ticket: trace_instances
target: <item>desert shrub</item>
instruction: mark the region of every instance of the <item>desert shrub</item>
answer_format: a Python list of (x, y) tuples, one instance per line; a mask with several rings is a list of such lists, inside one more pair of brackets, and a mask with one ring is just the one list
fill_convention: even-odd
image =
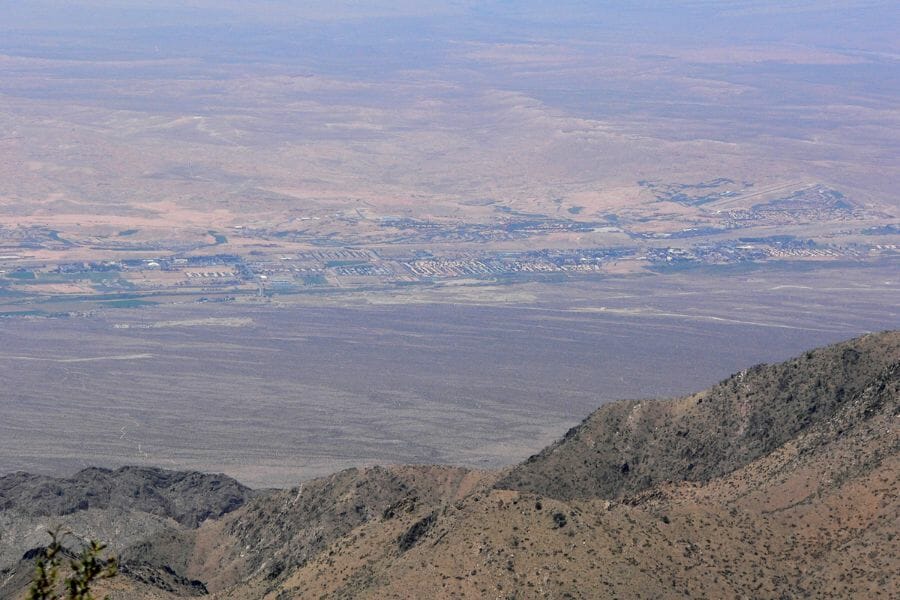
[[(61, 582), (60, 569), (63, 562), (63, 548), (58, 531), (50, 532), (51, 542), (36, 558), (35, 569), (28, 595), (28, 600), (96, 600), (91, 591), (91, 586), (96, 580), (113, 577), (117, 571), (117, 561), (113, 558), (102, 559), (101, 554), (107, 545), (92, 540), (83, 551), (68, 563), (72, 573)], [(65, 591), (60, 593), (60, 587)]]

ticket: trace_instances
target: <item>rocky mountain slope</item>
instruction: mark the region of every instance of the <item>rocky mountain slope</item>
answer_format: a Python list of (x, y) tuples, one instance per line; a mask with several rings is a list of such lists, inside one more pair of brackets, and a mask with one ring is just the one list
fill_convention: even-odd
[(568, 432), (564, 439), (520, 465), (498, 483), (498, 487), (539, 492), (559, 498), (615, 497), (639, 492), (659, 483), (674, 481), (704, 482), (732, 472), (766, 455), (811, 427), (831, 419), (888, 367), (900, 361), (900, 333), (866, 337), (815, 351), (777, 365), (760, 365), (738, 373), (703, 393), (675, 400), (617, 402), (601, 407), (582, 424)]
[[(0, 524), (32, 530), (62, 517), (77, 535), (114, 541), (124, 572), (106, 587), (112, 598), (170, 598), (194, 596), (221, 598), (631, 598), (748, 597), (890, 598), (900, 596), (896, 574), (900, 565), (900, 332), (887, 332), (816, 350), (782, 364), (749, 368), (703, 393), (674, 400), (618, 402), (602, 407), (556, 444), (503, 474), (446, 467), (396, 467), (346, 471), (287, 490), (251, 492), (220, 476), (158, 472), (153, 479), (125, 469), (125, 476), (153, 482), (133, 505), (122, 492), (145, 488), (107, 483), (95, 490), (83, 483), (85, 476), (47, 482), (19, 474), (0, 480)], [(30, 565), (4, 535), (0, 540), (0, 598), (22, 594)], [(44, 500), (45, 494), (61, 489), (65, 500)], [(101, 472), (105, 483), (120, 472)]]
[(114, 471), (97, 468), (87, 468), (66, 479), (20, 473), (16, 473), (0, 478), (0, 509), (18, 511), (29, 515), (46, 516), (60, 516), (90, 509), (127, 509), (173, 519), (183, 526), (196, 527), (206, 519), (219, 517), (239, 507), (258, 493), (227, 476), (176, 472), (144, 467), (124, 467)]

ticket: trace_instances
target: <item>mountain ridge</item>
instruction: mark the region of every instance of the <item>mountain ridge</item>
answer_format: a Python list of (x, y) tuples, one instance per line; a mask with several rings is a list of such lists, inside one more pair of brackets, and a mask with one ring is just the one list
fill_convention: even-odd
[[(894, 573), (900, 563), (900, 332), (888, 331), (817, 349), (777, 365), (759, 365), (738, 373), (703, 392), (669, 400), (629, 400), (602, 406), (556, 443), (522, 463), (500, 472), (423, 465), (350, 469), (285, 490), (247, 490), (221, 476), (129, 470), (80, 472), (72, 485), (19, 474), (0, 479), (0, 520), (30, 531), (53, 518), (69, 519), (77, 540), (111, 532), (97, 527), (104, 518), (132, 531), (112, 547), (124, 565), (121, 576), (103, 585), (110, 597), (154, 600), (190, 597), (284, 600), (288, 598), (598, 598), (768, 597), (889, 598), (900, 594)], [(0, 598), (21, 598), (29, 561), (0, 546)], [(71, 496), (25, 512), (23, 491), (66, 489)], [(147, 512), (126, 510), (124, 497), (154, 480), (161, 488), (145, 495)], [(209, 501), (176, 502), (170, 497), (196, 478)], [(87, 509), (80, 509), (90, 478), (109, 486), (90, 495)]]
[(736, 374), (703, 392), (671, 400), (622, 401), (605, 404), (577, 426), (568, 431), (564, 438), (518, 465), (496, 484), (501, 488), (535, 491), (560, 498), (593, 497), (614, 498), (624, 493), (634, 493), (669, 480), (705, 481), (728, 473), (773, 450), (811, 426), (830, 417), (864, 388), (880, 371), (900, 361), (900, 334), (893, 332), (865, 336), (810, 352), (776, 365), (757, 365)]

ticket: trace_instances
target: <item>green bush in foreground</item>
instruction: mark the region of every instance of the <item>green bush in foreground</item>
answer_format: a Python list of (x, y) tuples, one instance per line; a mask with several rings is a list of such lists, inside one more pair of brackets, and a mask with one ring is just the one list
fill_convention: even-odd
[(78, 557), (70, 562), (72, 574), (63, 581), (64, 595), (59, 594), (61, 557), (63, 548), (57, 531), (50, 532), (51, 542), (36, 560), (35, 571), (27, 598), (31, 600), (95, 600), (89, 587), (95, 580), (113, 577), (117, 571), (117, 564), (114, 558), (101, 559), (100, 555), (107, 545), (92, 540)]

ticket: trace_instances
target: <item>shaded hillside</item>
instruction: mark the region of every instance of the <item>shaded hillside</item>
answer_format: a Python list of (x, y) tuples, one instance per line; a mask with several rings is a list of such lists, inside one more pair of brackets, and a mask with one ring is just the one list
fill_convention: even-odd
[(14, 510), (37, 516), (59, 516), (90, 509), (120, 509), (138, 511), (158, 516), (168, 517), (185, 526), (195, 527), (208, 518), (218, 517), (239, 507), (256, 494), (253, 490), (224, 475), (214, 475), (191, 472), (176, 472), (146, 467), (124, 467), (117, 470), (94, 468), (85, 469), (68, 478), (58, 478), (20, 473), (0, 477), (0, 510)]
[[(0, 477), (0, 598), (7, 598), (31, 576), (35, 552), (49, 541), (48, 530), (57, 529), (67, 533), (61, 542), (73, 552), (78, 552), (85, 540), (96, 539), (108, 542), (112, 552), (121, 552), (131, 545), (158, 535), (173, 535), (195, 528), (208, 519), (219, 518), (264, 493), (251, 490), (228, 476), (188, 472), (176, 472), (144, 467), (126, 467), (116, 470), (93, 468), (83, 470), (66, 479), (20, 473)], [(192, 590), (197, 586), (163, 570), (153, 576), (153, 589), (158, 591), (160, 582), (170, 589)]]
[(706, 392), (675, 400), (622, 401), (605, 405), (566, 434), (565, 438), (519, 466), (498, 482), (497, 488), (536, 492), (562, 499), (598, 497), (613, 498), (640, 491), (667, 481), (708, 481), (731, 472), (768, 453), (814, 425), (828, 419), (862, 392), (885, 368), (900, 361), (900, 331), (870, 335), (808, 353), (779, 365), (760, 365), (734, 375)]

